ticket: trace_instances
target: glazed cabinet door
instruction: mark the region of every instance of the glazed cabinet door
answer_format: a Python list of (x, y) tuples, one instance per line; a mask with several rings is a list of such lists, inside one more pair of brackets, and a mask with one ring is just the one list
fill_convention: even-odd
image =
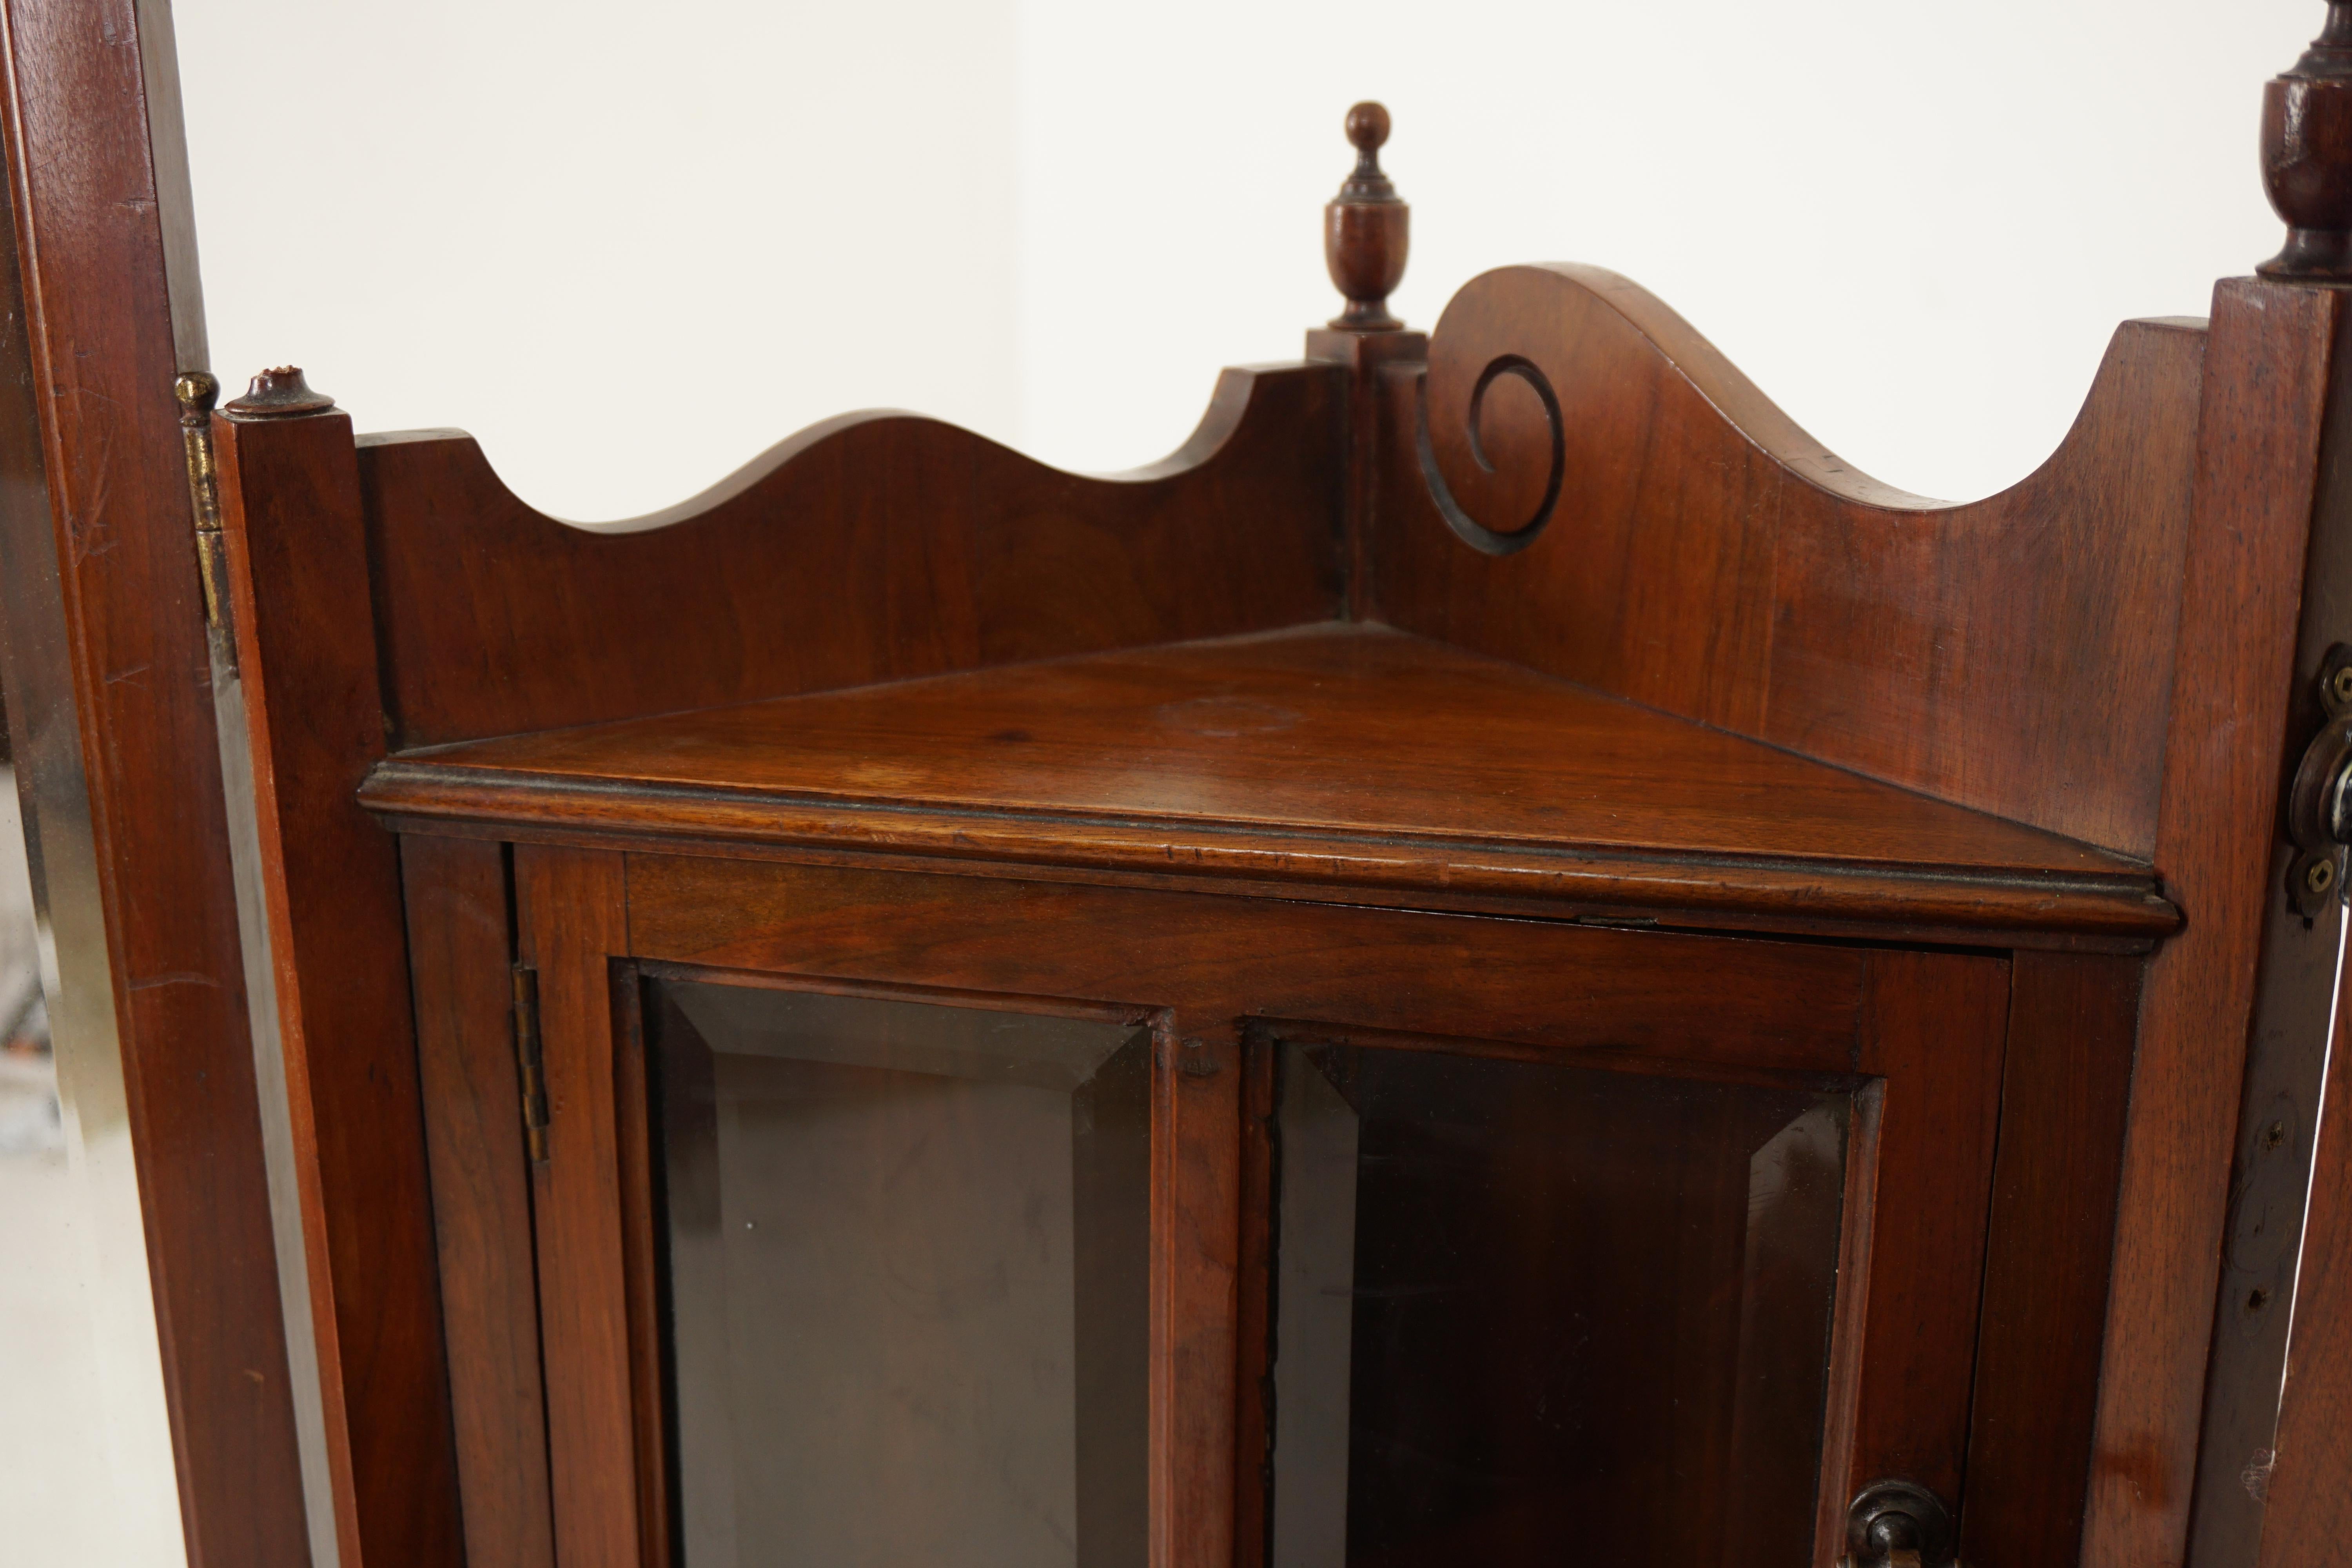
[(1825, 1566), (1844, 1552), (1847, 1504), (1869, 1482), (1901, 1480), (1963, 1507), (2010, 972), (2006, 959), (1609, 930), (1063, 883), (521, 847), (512, 852), (517, 949), (545, 1099), (544, 1142), (527, 1152), (552, 1558), (559, 1566), (940, 1563), (1207, 1568), (1577, 1560)]

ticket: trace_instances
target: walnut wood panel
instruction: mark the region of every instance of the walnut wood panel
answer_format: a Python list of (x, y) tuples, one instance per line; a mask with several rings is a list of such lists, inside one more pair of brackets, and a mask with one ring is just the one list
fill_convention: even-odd
[(1969, 1501), (1962, 1521), (1962, 1560), (2020, 1568), (2070, 1568), (2078, 1561), (2084, 1511), (2142, 964), (2127, 959), (2021, 952), (2014, 960), (1995, 1182), (1969, 1458)]
[(1482, 657), (1378, 628), (1329, 625), (1290, 633), (1128, 652), (461, 745), (392, 763), (371, 777), (364, 798), (388, 814), (953, 855), (1200, 875), (1652, 906), (1767, 919), (1899, 922), (1975, 931), (2054, 929), (2124, 940), (2160, 935), (2174, 920), (2144, 868), (2073, 842), (1932, 800)]
[(1521, 375), (1501, 374), (1488, 390), (1475, 453), (1465, 415), (1481, 376), (1514, 356), (1548, 383), (1559, 406), (1559, 499), (1543, 533), (1514, 555), (1486, 555), (1457, 540), (1431, 501), (1418, 464), (1413, 369), (1390, 369), (1371, 561), (1375, 613), (1398, 626), (1488, 652), (1937, 796), (2146, 858), (2153, 850), (2183, 540), (2188, 524), (2203, 334), (2188, 322), (2131, 322), (2117, 333), (2075, 428), (2043, 468), (2002, 496), (1948, 509), (1867, 479), (1822, 449), (1679, 317), (1632, 282), (1593, 268), (1508, 268), (1473, 280), (1450, 302), (1431, 342), (1427, 419), (1433, 460), (1465, 510), (1500, 531), (1534, 514), (1555, 458), (1551, 424)]
[(367, 438), (361, 463), (374, 555), (387, 703), (401, 744), (413, 746), (719, 704), (1090, 650), (1244, 632), (1328, 618), (1339, 607), (1343, 372), (1328, 365), (1224, 374), (1201, 429), (1165, 463), (1108, 479), (1057, 472), (956, 427), (898, 414), (854, 415), (805, 430), (708, 494), (619, 531), (576, 530), (534, 512), (502, 486), (470, 437), (442, 432)]
[(2232, 280), (2217, 288), (2199, 431), (2196, 510), (2184, 570), (2185, 587), (2171, 700), (2157, 863), (2188, 920), (2151, 963), (2143, 994), (2084, 1560), (2097, 1568), (2179, 1561), (2186, 1543), (2233, 1139), (2265, 919), (2289, 918), (2284, 892), (2271, 879), (2302, 598), (2329, 388), (2338, 371), (2344, 296), (2320, 288)]
[[(5, 547), (8, 695), (35, 825), (56, 830), (45, 871), (65, 995), (57, 999), (60, 1041), (119, 1042), (188, 1561), (293, 1568), (310, 1555), (201, 599), (189, 545), (191, 519), (173, 383), (178, 370), (204, 368), (205, 347), (167, 6), (123, 0), (7, 0), (1, 80), (10, 202), (0, 416), (8, 494)], [(55, 851), (79, 837), (72, 863)]]
[(615, 1090), (618, 1040), (610, 960), (626, 950), (625, 871), (619, 855), (523, 847), (513, 855), (522, 961), (536, 969), (549, 1112), (548, 1160), (532, 1167), (556, 1560), (565, 1568), (641, 1568), (635, 1389)]
[(431, 1163), (432, 1197), (467, 1563), (551, 1568), (554, 1562), (529, 1173), (512, 1026), (511, 933), (505, 851), (491, 842), (416, 837), (401, 842), (410, 964), (415, 987), (418, 1059)]
[(355, 788), (383, 746), (350, 421), (331, 413), (284, 420), (215, 419), (223, 521), (251, 742), (262, 882), (286, 1065), (337, 1513), (346, 1555), (403, 1563), (454, 1560), (462, 1533), (396, 844), (357, 805)]
[(2342, 1560), (2352, 1528), (2352, 1050), (2347, 1049), (2346, 1028), (2352, 1024), (2352, 1005), (2339, 1010), (2314, 1166), (2312, 1194), (2294, 1305), (2294, 1322), (2260, 1541), (2260, 1568), (2319, 1568)]

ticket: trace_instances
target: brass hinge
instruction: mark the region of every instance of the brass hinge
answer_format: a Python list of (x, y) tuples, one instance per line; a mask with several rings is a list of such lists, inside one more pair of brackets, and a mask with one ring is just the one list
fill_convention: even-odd
[(529, 1158), (536, 1164), (549, 1161), (549, 1104), (546, 1093), (539, 1013), (537, 975), (535, 970), (519, 962), (512, 968), (514, 1026), (523, 1125)]
[(210, 422), (219, 390), (217, 380), (204, 371), (179, 374), (175, 384), (193, 514), (197, 563), (208, 630), (231, 668), (235, 668), (235, 646), (226, 562), (223, 551), (218, 482)]

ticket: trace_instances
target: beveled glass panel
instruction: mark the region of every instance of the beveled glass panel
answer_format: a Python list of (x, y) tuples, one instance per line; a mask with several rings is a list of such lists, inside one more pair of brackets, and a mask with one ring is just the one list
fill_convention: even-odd
[(917, 1563), (964, 1568), (1140, 1568), (1145, 1560), (1148, 1351), (1150, 1031), (1130, 1025), (691, 981), (653, 980), (646, 999), (661, 1168), (672, 1479), (683, 1568), (856, 1568)]
[(1284, 1043), (1277, 1047), (1270, 1560), (1276, 1568), (1517, 1562), (1801, 1563), (1810, 1559), (1841, 1234), (1850, 1094), (1696, 1081), (1443, 1052)]

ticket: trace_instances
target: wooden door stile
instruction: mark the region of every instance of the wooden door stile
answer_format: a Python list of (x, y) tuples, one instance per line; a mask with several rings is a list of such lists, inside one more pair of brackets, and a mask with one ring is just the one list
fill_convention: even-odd
[(1870, 955), (1858, 1066), (1885, 1082), (1879, 1121), (1870, 1287), (1856, 1410), (1853, 1465), (1844, 1496), (1883, 1477), (1905, 1477), (1967, 1507), (1967, 1422), (1993, 1174), (2001, 1060), (2010, 991), (2009, 964), (1997, 957), (1888, 952)]
[(1241, 1086), (1244, 1075), (1239, 1020), (1230, 1011), (1197, 1009), (1174, 1013), (1155, 1043), (1153, 1257), (1165, 1286), (1155, 1289), (1152, 1487), (1154, 1561), (1170, 1568), (1226, 1568), (1234, 1561), (1235, 1411), (1242, 1184)]
[(627, 951), (625, 871), (619, 855), (524, 846), (513, 855), (521, 961), (535, 973), (548, 1104), (547, 1158), (533, 1168), (542, 1347), (546, 1364), (549, 1453), (557, 1561), (564, 1568), (643, 1568), (635, 1373), (626, 1310), (628, 1258), (615, 1086), (620, 1042), (614, 996), (612, 961)]
[(1992, 1213), (1969, 1449), (1969, 1502), (1961, 1521), (1962, 1560), (2031, 1568), (2072, 1568), (2081, 1550), (2125, 1128), (2143, 963), (2131, 958), (2025, 952), (2013, 955)]
[(493, 841), (409, 837), (400, 845), (409, 950), (415, 984), (419, 1072), (430, 1162), (434, 1223), (467, 1563), (553, 1568), (554, 1556), (530, 1185), (516, 1052), (512, 920), (506, 850)]

